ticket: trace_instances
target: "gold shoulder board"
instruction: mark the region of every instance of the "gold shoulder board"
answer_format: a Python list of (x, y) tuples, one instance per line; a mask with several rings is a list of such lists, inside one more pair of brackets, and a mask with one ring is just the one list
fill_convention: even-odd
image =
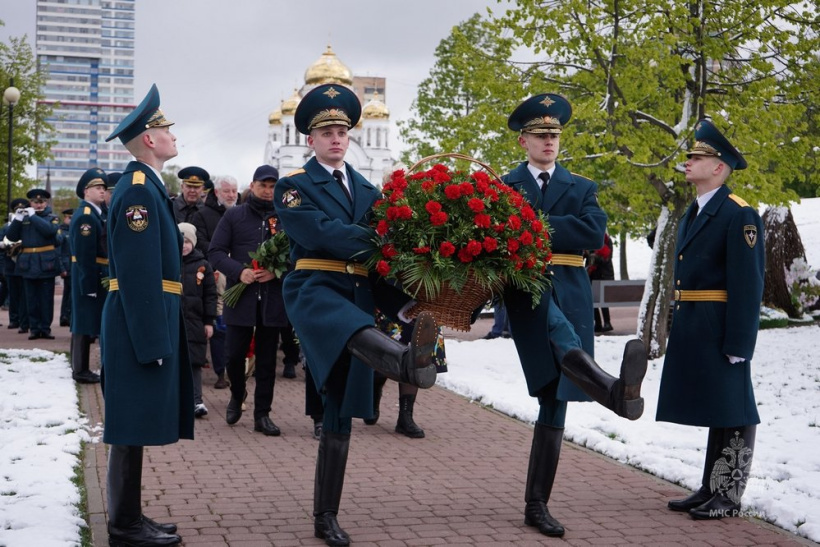
[(744, 200), (735, 194), (731, 193), (728, 197), (740, 206), (743, 207), (749, 207), (749, 204)]
[(138, 171), (133, 174), (132, 180), (132, 184), (136, 184), (143, 185), (145, 184), (145, 173), (141, 171)]
[(86, 206), (85, 206), (82, 213), (87, 215), (91, 213), (91, 211), (90, 207)]
[(285, 175), (286, 177), (290, 177), (304, 173), (305, 173), (305, 170), (301, 168), (296, 170), (295, 170)]

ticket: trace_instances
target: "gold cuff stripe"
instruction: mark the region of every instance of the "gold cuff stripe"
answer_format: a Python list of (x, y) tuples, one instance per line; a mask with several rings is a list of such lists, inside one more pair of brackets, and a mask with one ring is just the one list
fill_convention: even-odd
[(579, 255), (565, 254), (553, 254), (550, 263), (552, 265), (567, 266), (580, 267), (584, 267), (584, 261), (583, 257)]
[(24, 253), (37, 253), (55, 250), (56, 247), (53, 245), (49, 245), (45, 246), (28, 248), (25, 248), (21, 251)]
[(296, 263), (295, 270), (317, 270), (359, 275), (365, 277), (369, 274), (367, 270), (363, 265), (350, 262), (346, 262), (338, 260), (316, 259), (299, 259)]
[(708, 301), (715, 302), (728, 302), (728, 294), (726, 290), (674, 290), (674, 299), (677, 301), (697, 301), (704, 302)]
[[(182, 295), (182, 284), (179, 282), (166, 280), (162, 280), (162, 287), (163, 291), (169, 293), (178, 295)], [(110, 279), (108, 288), (109, 292), (119, 290), (119, 285), (117, 279)]]
[[(104, 265), (108, 265), (110, 261), (106, 258), (100, 257), (96, 257), (95, 261), (97, 264)], [(76, 256), (72, 256), (71, 259), (72, 264), (77, 262)]]

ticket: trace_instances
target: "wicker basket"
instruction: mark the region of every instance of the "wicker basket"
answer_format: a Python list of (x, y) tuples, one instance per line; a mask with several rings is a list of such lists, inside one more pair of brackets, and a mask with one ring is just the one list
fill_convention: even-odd
[(415, 287), (407, 284), (404, 289), (410, 294), (415, 294), (417, 304), (406, 313), (410, 319), (425, 311), (432, 313), (438, 325), (447, 327), (460, 331), (469, 332), (471, 328), (471, 318), (474, 311), (491, 300), (493, 293), (492, 289), (483, 287), (477, 281), (470, 279), (459, 293), (446, 283), (442, 284), (440, 292), (431, 298), (421, 286), (417, 292)]
[[(470, 278), (459, 293), (447, 283), (442, 283), (440, 292), (436, 295), (429, 296), (423, 286), (417, 287), (410, 284), (405, 284), (405, 289), (410, 295), (414, 294), (418, 303), (407, 313), (408, 317), (412, 318), (424, 311), (431, 312), (439, 325), (466, 332), (470, 331), (472, 313), (491, 299), (493, 294), (493, 287), (482, 286), (477, 280)], [(490, 166), (476, 159), (466, 155), (457, 153), (442, 153), (425, 157), (418, 161), (409, 168), (409, 172), (414, 172), (422, 165), (441, 158), (450, 158), (464, 160), (478, 164), (494, 178), (500, 181), (500, 178)], [(498, 286), (494, 289), (499, 292), (502, 287)]]

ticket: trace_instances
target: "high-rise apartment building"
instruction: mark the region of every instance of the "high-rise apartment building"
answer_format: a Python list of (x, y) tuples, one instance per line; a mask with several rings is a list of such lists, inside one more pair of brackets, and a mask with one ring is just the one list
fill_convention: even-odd
[(54, 116), (49, 120), (56, 129), (57, 144), (52, 148), (54, 159), (37, 165), (37, 178), (44, 181), (48, 171), (53, 188), (74, 186), (83, 172), (91, 166), (97, 166), (107, 171), (121, 171), (128, 162), (129, 154), (118, 141), (106, 143), (105, 138), (134, 107), (135, 11), (136, 0), (37, 0), (36, 52), (39, 64), (48, 74), (44, 90), (45, 101), (53, 106)]

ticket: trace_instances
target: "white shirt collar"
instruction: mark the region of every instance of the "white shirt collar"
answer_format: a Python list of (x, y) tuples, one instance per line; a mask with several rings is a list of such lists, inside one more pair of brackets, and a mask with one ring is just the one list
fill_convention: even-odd
[(350, 184), (347, 173), (346, 169), (346, 165), (344, 165), (340, 168), (335, 168), (329, 165), (325, 164), (321, 162), (318, 162), (323, 168), (329, 172), (332, 176), (334, 171), (339, 170), (342, 174), (342, 181), (349, 190), (350, 188)]
[(697, 200), (699, 209), (698, 210), (698, 215), (700, 214), (704, 207), (720, 188), (718, 187), (713, 190), (706, 193), (698, 197)]
[[(527, 166), (528, 169), (539, 186), (539, 187), (543, 187), (543, 181), (538, 177), (543, 171), (532, 165), (528, 163)], [(554, 174), (556, 167), (555, 163), (553, 166), (545, 172), (549, 173), (551, 179)]]

